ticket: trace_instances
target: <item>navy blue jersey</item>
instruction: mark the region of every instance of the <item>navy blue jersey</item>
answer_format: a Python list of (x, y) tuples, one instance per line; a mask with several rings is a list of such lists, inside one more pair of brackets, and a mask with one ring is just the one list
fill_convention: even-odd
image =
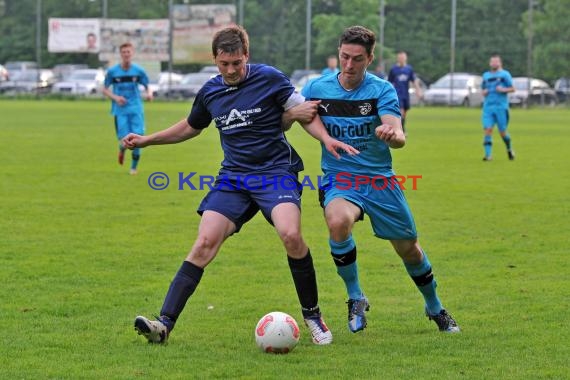
[(416, 79), (415, 74), (412, 67), (409, 65), (402, 66), (394, 65), (391, 69), (388, 76), (388, 80), (395, 88), (399, 99), (409, 99), (409, 82), (414, 82)]
[(205, 129), (213, 120), (220, 134), (221, 144), (224, 154), (221, 173), (226, 174), (281, 170), (285, 169), (292, 172), (304, 170), (302, 160), (286, 139), (282, 127), (281, 118), (289, 99), (295, 90), (284, 74), (270, 66), (259, 64), (247, 64), (245, 79), (237, 85), (226, 85), (221, 75), (212, 78), (204, 85), (197, 95), (187, 121), (194, 129)]

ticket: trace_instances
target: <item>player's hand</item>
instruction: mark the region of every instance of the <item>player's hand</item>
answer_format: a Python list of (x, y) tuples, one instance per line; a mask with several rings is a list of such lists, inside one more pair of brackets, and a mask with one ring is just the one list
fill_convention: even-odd
[(361, 153), (357, 149), (347, 144), (337, 140), (333, 138), (328, 138), (324, 143), (326, 150), (332, 154), (335, 158), (340, 159), (341, 157), (337, 150), (341, 150), (345, 152), (350, 155), (355, 155)]
[(127, 102), (126, 98), (125, 98), (122, 96), (116, 96), (116, 98), (114, 99), (117, 104), (121, 106), (124, 106)]
[(151, 101), (153, 101), (154, 97), (151, 91), (147, 91), (149, 92), (146, 92), (145, 99), (150, 102)]
[(314, 119), (318, 112), (318, 107), (321, 102), (320, 100), (315, 100), (311, 101), (306, 101), (296, 106), (287, 111), (289, 112), (290, 110), (292, 118), (302, 124), (308, 124)]
[(393, 147), (402, 146), (405, 142), (405, 138), (402, 131), (390, 124), (383, 124), (375, 128), (375, 134), (377, 138), (386, 142), (389, 146)]
[(123, 138), (121, 142), (124, 147), (130, 149), (141, 148), (147, 146), (148, 144), (147, 140), (145, 136), (138, 135), (138, 134), (131, 133), (129, 134)]

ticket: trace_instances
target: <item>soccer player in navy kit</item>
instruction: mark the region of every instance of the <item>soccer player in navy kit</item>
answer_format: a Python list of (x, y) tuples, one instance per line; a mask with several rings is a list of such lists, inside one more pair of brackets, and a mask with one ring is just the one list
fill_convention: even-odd
[[(111, 113), (114, 115), (116, 132), (119, 142), (129, 133), (134, 133), (142, 135), (145, 133), (144, 114), (143, 105), (138, 86), (142, 85), (146, 90), (145, 98), (151, 102), (153, 95), (148, 86), (149, 80), (147, 75), (143, 68), (136, 64), (132, 63), (132, 58), (134, 54), (134, 48), (132, 44), (127, 42), (120, 46), (121, 63), (110, 68), (107, 72), (105, 79), (103, 93), (112, 100), (112, 106)], [(132, 151), (132, 159), (130, 171), (131, 176), (137, 174), (137, 168), (140, 158), (141, 152), (138, 147)], [(125, 148), (120, 142), (119, 147), (118, 160), (120, 165), (123, 165), (124, 159)]]
[[(356, 243), (352, 235), (354, 224), (368, 214), (375, 236), (390, 241), (425, 300), (425, 311), (430, 320), (434, 320), (441, 331), (458, 332), (459, 328), (453, 318), (443, 307), (436, 293), (436, 284), (429, 259), (418, 242), (414, 220), (404, 196), (394, 177), (390, 149), (402, 148), (406, 141), (401, 124), (397, 93), (389, 83), (366, 71), (374, 57), (375, 36), (373, 32), (361, 26), (353, 26), (345, 30), (340, 39), (339, 50), (341, 74), (318, 78), (308, 83), (301, 92), (307, 100), (318, 101), (318, 113), (330, 135), (357, 148), (361, 154), (351, 156), (343, 155), (342, 160), (334, 160), (328, 149), (323, 149), (321, 162), (326, 187), (320, 191), (320, 197), (329, 231), (331, 253), (339, 275), (344, 281), (348, 295), (348, 326), (351, 332), (362, 331), (367, 325), (365, 312), (369, 309), (368, 300), (361, 288), (358, 275)], [(293, 108), (286, 116), (291, 117), (296, 112)]]
[(392, 67), (388, 76), (388, 81), (396, 88), (401, 116), (401, 122), (404, 133), (406, 132), (405, 127), (405, 121), (408, 110), (411, 108), (409, 94), (409, 83), (412, 82), (415, 88), (418, 98), (422, 98), (423, 94), (418, 80), (415, 75), (413, 68), (407, 64), (407, 53), (403, 51), (399, 51), (397, 54), (397, 64)]
[(482, 118), (482, 122), (484, 130), (484, 143), (483, 141), (485, 155), (483, 160), (488, 161), (492, 160), (492, 138), (493, 126), (496, 124), (507, 149), (508, 158), (514, 161), (515, 155), (511, 145), (511, 138), (507, 131), (509, 119), (509, 105), (507, 93), (516, 91), (513, 86), (511, 74), (502, 68), (502, 62), (501, 58), (497, 53), (491, 56), (489, 64), (491, 70), (484, 73), (482, 77), (482, 88), (484, 99)]
[[(130, 134), (122, 142), (130, 149), (151, 145), (177, 143), (195, 137), (213, 121), (220, 134), (224, 157), (217, 181), (198, 208), (201, 218), (198, 235), (190, 252), (172, 281), (157, 320), (150, 320), (142, 316), (135, 318), (135, 329), (151, 342), (161, 343), (166, 341), (186, 303), (200, 282), (204, 269), (215, 257), (225, 239), (236, 232), (260, 210), (265, 218), (274, 226), (285, 247), (289, 265), (302, 309), (303, 317), (315, 344), (330, 344), (333, 336), (322, 319), (319, 308), (316, 278), (310, 251), (303, 239), (300, 228), (300, 194), (296, 175), (304, 168), (301, 159), (285, 138), (281, 119), (284, 111), (304, 102), (304, 98), (297, 93), (285, 75), (272, 67), (259, 64), (247, 64), (249, 47), (247, 32), (237, 25), (220, 31), (213, 37), (212, 50), (215, 62), (221, 74), (209, 80), (198, 93), (189, 116), (165, 130), (146, 136)], [(340, 157), (336, 149), (353, 154), (358, 153), (355, 149), (330, 137), (317, 116), (312, 122), (303, 124), (308, 133), (320, 141), (333, 156)]]

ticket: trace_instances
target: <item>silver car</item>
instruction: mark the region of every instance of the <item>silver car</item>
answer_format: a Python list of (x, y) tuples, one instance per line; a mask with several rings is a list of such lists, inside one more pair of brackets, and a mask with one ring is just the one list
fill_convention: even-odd
[[(466, 73), (454, 73), (452, 74), (447, 74), (439, 79), (433, 84), (429, 88), (424, 94), (424, 101), (426, 105), (444, 105), (457, 106), (478, 107), (482, 106), (483, 98), (481, 86), (482, 80), (482, 76)], [(451, 79), (453, 76), (453, 83)]]
[(92, 95), (101, 93), (105, 77), (104, 71), (99, 69), (82, 69), (73, 71), (69, 76), (67, 80), (56, 83), (52, 88), (52, 93), (75, 95)]
[[(554, 106), (557, 104), (558, 100), (556, 92), (544, 81), (536, 78), (520, 77), (515, 77), (513, 80), (513, 85), (516, 91), (508, 94), (509, 104), (512, 106), (516, 106), (527, 107), (531, 105), (543, 105)], [(529, 91), (529, 84), (530, 86), (530, 94)]]

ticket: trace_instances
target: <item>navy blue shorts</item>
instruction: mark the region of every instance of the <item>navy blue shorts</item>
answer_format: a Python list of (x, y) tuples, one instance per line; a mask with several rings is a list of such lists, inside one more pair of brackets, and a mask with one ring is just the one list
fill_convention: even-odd
[(274, 207), (282, 203), (294, 203), (301, 210), (301, 186), (297, 178), (297, 174), (284, 171), (279, 173), (261, 174), (243, 174), (219, 175), (212, 188), (202, 201), (197, 211), (201, 215), (207, 210), (217, 212), (227, 217), (236, 225), (236, 233), (260, 210), (267, 221), (272, 225), (271, 214)]
[(399, 103), (400, 109), (409, 110), (410, 108), (410, 102), (409, 98), (399, 98)]

